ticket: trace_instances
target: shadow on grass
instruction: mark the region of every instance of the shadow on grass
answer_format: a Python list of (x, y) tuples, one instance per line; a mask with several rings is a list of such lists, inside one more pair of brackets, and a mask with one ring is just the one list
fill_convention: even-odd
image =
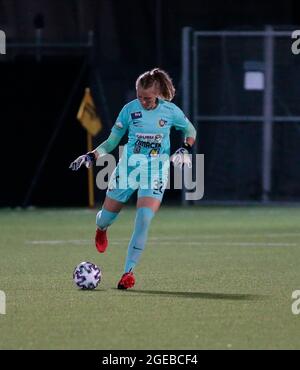
[(110, 289), (102, 288), (97, 288), (93, 289), (78, 289), (77, 288), (78, 292), (82, 293), (81, 292), (93, 293), (106, 292)]
[[(220, 293), (200, 292), (183, 292), (171, 291), (149, 290), (129, 290), (125, 292), (136, 294), (153, 295), (175, 297), (187, 298), (200, 299), (211, 299), (232, 300), (236, 300), (255, 301), (262, 300), (268, 297), (263, 295), (243, 294)], [(116, 290), (118, 288), (112, 288)]]

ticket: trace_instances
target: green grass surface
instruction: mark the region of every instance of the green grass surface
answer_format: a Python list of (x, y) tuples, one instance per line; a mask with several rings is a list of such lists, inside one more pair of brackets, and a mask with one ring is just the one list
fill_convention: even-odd
[[(140, 262), (135, 271), (136, 285), (131, 291), (120, 291), (115, 288), (122, 273), (126, 253), (134, 222), (135, 210), (131, 208), (124, 209), (116, 223), (109, 230), (110, 246), (105, 254), (99, 254), (93, 244), (95, 211), (85, 210), (34, 210), (28, 211), (0, 210), (0, 289), (6, 293), (6, 315), (0, 314), (0, 349), (251, 349), (300, 349), (300, 315), (294, 315), (291, 310), (292, 292), (300, 288), (300, 208), (286, 207), (254, 207), (232, 208), (228, 207), (170, 208), (163, 206), (152, 223), (147, 246)], [(80, 291), (73, 285), (72, 274), (74, 267), (84, 259), (102, 266), (103, 280), (95, 291)]]

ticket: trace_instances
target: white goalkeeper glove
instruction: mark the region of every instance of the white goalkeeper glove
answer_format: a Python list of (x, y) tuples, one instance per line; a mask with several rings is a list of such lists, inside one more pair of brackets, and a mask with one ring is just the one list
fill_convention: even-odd
[(192, 162), (191, 158), (192, 148), (189, 144), (185, 143), (183, 143), (182, 147), (176, 150), (176, 151), (170, 158), (171, 161), (175, 167), (183, 168), (183, 165), (187, 165), (189, 169), (190, 168), (192, 167)]
[(70, 167), (73, 171), (77, 171), (83, 164), (89, 169), (96, 160), (96, 157), (94, 153), (92, 152), (87, 152), (89, 153), (80, 156), (70, 164), (69, 169)]

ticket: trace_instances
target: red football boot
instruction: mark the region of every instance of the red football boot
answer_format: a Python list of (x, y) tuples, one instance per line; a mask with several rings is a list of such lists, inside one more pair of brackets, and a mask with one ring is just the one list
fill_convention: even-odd
[(95, 244), (97, 249), (100, 253), (104, 253), (108, 245), (108, 241), (106, 233), (106, 230), (101, 230), (98, 228), (97, 227), (95, 239)]
[(133, 272), (128, 272), (123, 274), (118, 284), (118, 289), (120, 289), (124, 290), (130, 288), (132, 288), (135, 284), (135, 276), (134, 278)]

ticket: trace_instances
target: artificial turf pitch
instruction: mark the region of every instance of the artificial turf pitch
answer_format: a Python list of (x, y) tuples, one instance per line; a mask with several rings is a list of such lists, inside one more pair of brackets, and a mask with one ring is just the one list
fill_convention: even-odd
[[(129, 207), (123, 210), (115, 223), (109, 230), (109, 246), (105, 254), (99, 254), (94, 247), (95, 217), (96, 211), (82, 209), (0, 210), (0, 289), (6, 294), (6, 314), (0, 314), (0, 349), (211, 349), (300, 349), (300, 316), (292, 313), (292, 291), (300, 289), (300, 207), (170, 207), (163, 206), (152, 222), (147, 246), (135, 271), (136, 285), (132, 290), (120, 291), (115, 288), (122, 273), (128, 244), (134, 223), (135, 209)], [(102, 267), (103, 279), (95, 291), (80, 291), (72, 283), (72, 273), (75, 266), (82, 261), (91, 261)]]

